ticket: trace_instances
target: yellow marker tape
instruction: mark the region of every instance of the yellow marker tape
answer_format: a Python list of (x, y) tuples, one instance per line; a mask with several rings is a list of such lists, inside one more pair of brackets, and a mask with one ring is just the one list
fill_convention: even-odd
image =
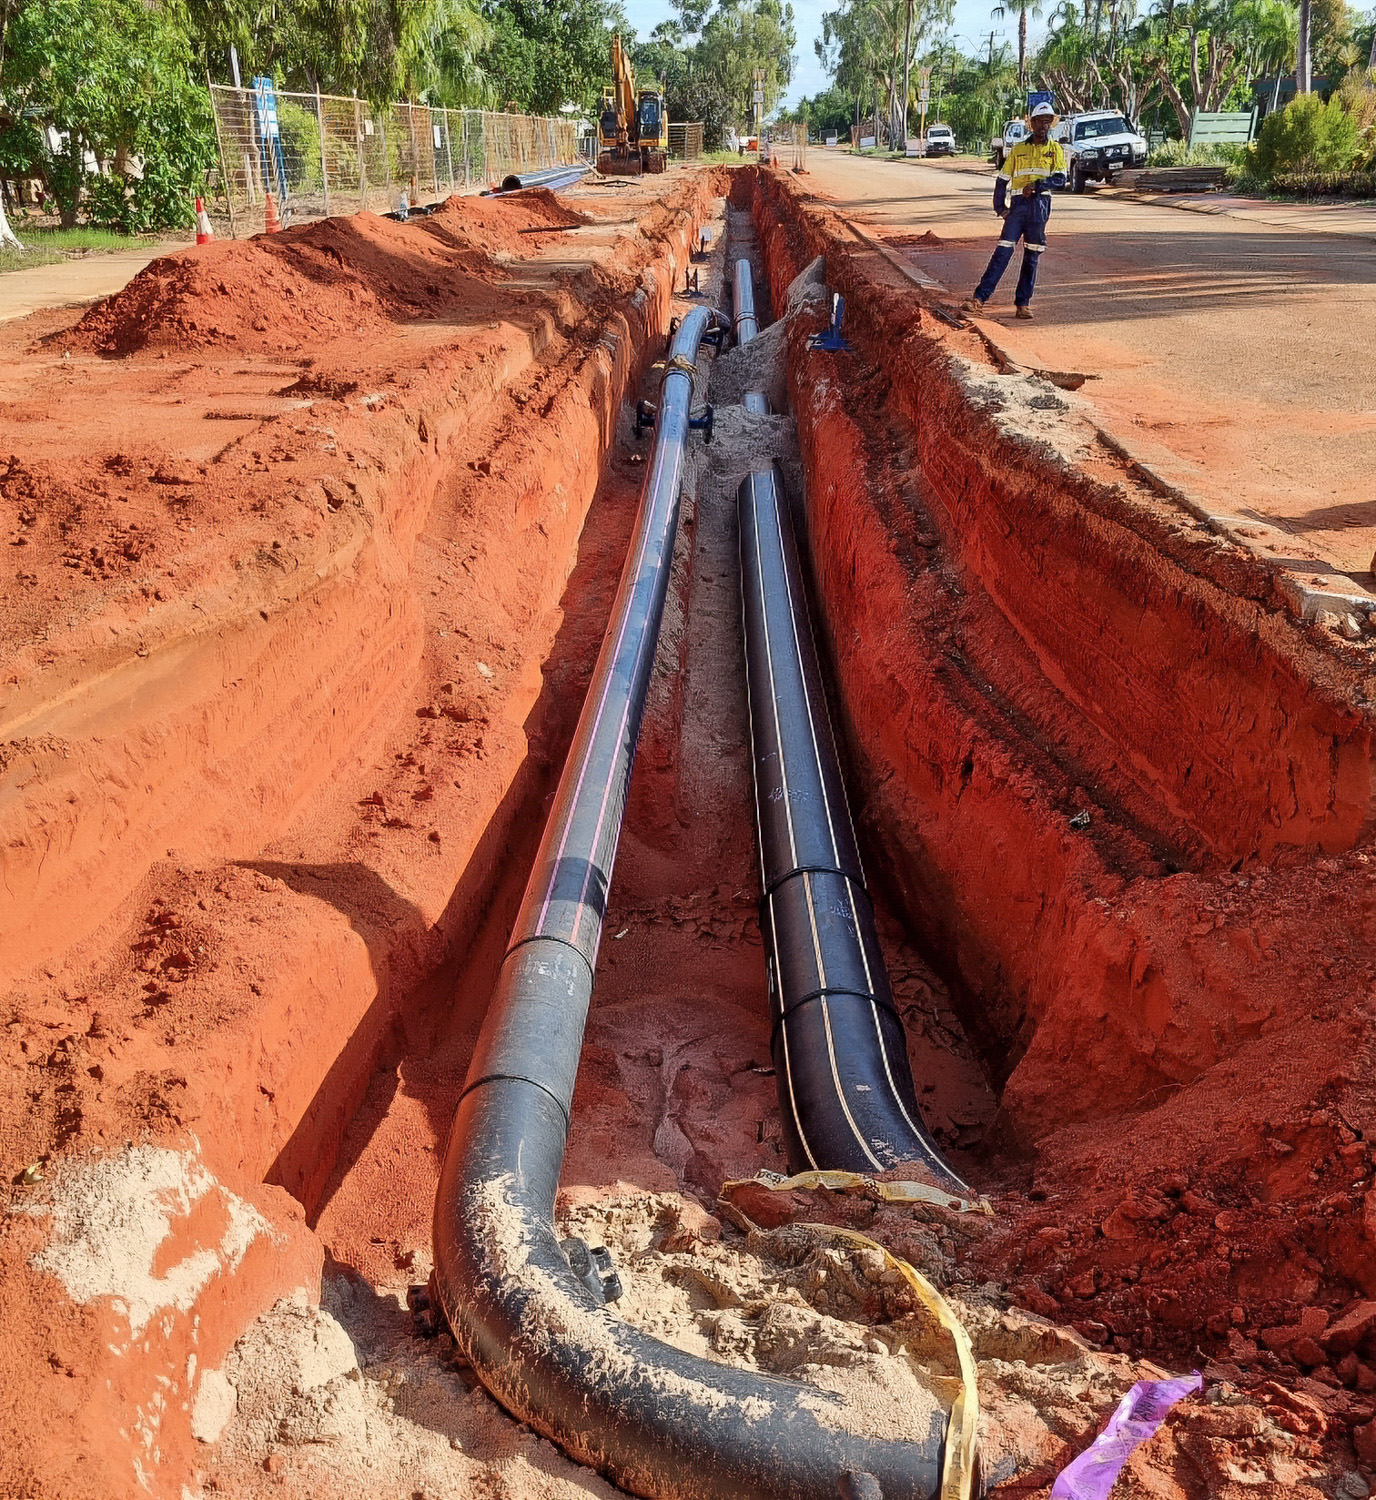
[(969, 1500), (975, 1491), (976, 1451), (979, 1414), (978, 1386), (972, 1349), (964, 1327), (939, 1292), (912, 1266), (866, 1236), (845, 1228), (810, 1223), (799, 1226), (821, 1235), (841, 1240), (859, 1247), (879, 1250), (888, 1265), (897, 1270), (921, 1302), (933, 1315), (955, 1344), (960, 1370), (960, 1388), (949, 1411), (940, 1494), (941, 1500)]
[[(979, 1398), (973, 1352), (965, 1329), (936, 1288), (909, 1264), (866, 1235), (838, 1226), (804, 1223), (798, 1227), (860, 1247), (878, 1249), (954, 1342), (960, 1369), (959, 1386), (949, 1411), (939, 1500), (969, 1500), (975, 1492)], [(859, 1192), (889, 1203), (928, 1203), (963, 1212), (993, 1213), (986, 1198), (973, 1203), (919, 1182), (881, 1182), (864, 1175), (841, 1171), (811, 1171), (785, 1177), (763, 1170), (755, 1178), (724, 1182), (718, 1197), (730, 1205), (733, 1189), (756, 1185), (774, 1191), (826, 1189)], [(754, 1223), (732, 1204), (732, 1210), (749, 1224)]]
[(992, 1209), (986, 1198), (967, 1200), (925, 1183), (904, 1181), (884, 1182), (865, 1175), (836, 1170), (807, 1171), (786, 1177), (764, 1170), (752, 1179), (729, 1181), (723, 1184), (719, 1196), (729, 1199), (731, 1190), (747, 1186), (761, 1186), (771, 1191), (814, 1190), (821, 1188), (836, 1192), (853, 1192), (892, 1204), (929, 1204), (959, 1212), (992, 1215)]
[(692, 380), (696, 378), (696, 364), (682, 355), (675, 354), (668, 361), (665, 367), (665, 377), (670, 373), (677, 372), (687, 375)]

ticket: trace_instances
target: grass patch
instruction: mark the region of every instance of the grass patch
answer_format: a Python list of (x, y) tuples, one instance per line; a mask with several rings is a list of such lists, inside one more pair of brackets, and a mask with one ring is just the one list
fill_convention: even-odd
[(0, 272), (53, 264), (89, 255), (149, 247), (156, 242), (155, 237), (131, 237), (116, 232), (88, 226), (79, 226), (69, 229), (28, 228), (16, 223), (13, 227), (24, 248), (22, 252), (10, 246), (0, 247)]

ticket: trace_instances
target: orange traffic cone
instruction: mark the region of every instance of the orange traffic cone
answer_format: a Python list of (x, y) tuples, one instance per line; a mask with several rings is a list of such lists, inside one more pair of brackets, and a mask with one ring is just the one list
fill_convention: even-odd
[(211, 243), (214, 237), (212, 228), (201, 197), (197, 196), (195, 203), (196, 229), (196, 245), (203, 245)]
[(268, 192), (265, 196), (265, 233), (270, 234), (280, 232), (282, 227), (278, 215), (273, 192)]

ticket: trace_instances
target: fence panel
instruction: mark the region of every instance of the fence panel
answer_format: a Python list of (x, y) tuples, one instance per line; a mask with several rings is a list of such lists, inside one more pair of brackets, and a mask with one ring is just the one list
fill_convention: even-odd
[(703, 151), (703, 122), (669, 123), (669, 155), (677, 160), (694, 161), (701, 158)]
[(509, 173), (578, 160), (577, 128), (568, 120), (472, 110), (449, 110), (402, 102), (380, 110), (356, 98), (276, 91), (277, 136), (271, 138), (271, 121), (254, 90), (211, 85), (210, 94), (221, 166), (206, 207), (223, 232), (247, 236), (263, 230), (267, 191), (279, 196), (278, 212), (284, 224), (361, 211), (396, 210), (403, 192), (414, 205), (454, 193), (482, 192)]

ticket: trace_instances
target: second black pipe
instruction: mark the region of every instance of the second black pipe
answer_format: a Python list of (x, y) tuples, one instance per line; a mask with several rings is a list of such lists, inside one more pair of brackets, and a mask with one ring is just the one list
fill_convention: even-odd
[(938, 1186), (964, 1199), (970, 1190), (941, 1154), (924, 1125), (915, 1094), (903, 1026), (891, 994), (846, 796), (825, 696), (782, 473), (776, 466), (746, 476), (738, 490), (743, 617), (762, 883), (761, 924), (769, 964), (773, 1053), (790, 1168), (876, 1172), (914, 1164)]

